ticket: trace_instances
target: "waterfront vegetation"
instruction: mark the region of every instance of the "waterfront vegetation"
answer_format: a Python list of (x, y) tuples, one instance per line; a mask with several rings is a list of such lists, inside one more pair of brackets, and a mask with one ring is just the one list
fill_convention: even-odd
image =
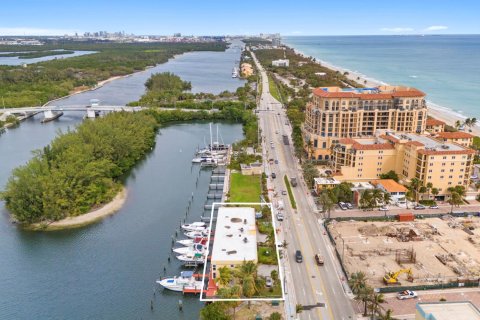
[(35, 151), (34, 156), (28, 163), (15, 169), (2, 195), (7, 207), (15, 219), (26, 224), (42, 222), (56, 221), (69, 216), (75, 216), (85, 213), (91, 209), (112, 200), (121, 187), (120, 178), (129, 170), (153, 147), (155, 140), (155, 134), (158, 124), (154, 118), (144, 113), (112, 113), (94, 121), (85, 121), (74, 131), (62, 132), (45, 148)]
[[(167, 61), (175, 55), (191, 51), (224, 51), (227, 45), (223, 42), (205, 43), (162, 43), (140, 44), (90, 42), (81, 43), (70, 41), (62, 41), (61, 43), (51, 42), (42, 47), (42, 53), (57, 49), (94, 51), (97, 53), (63, 59), (59, 59), (30, 64), (25, 67), (19, 66), (0, 66), (0, 96), (3, 100), (3, 104), (8, 107), (38, 106), (56, 98), (66, 96), (78, 88), (93, 87), (100, 81), (116, 76), (124, 76)], [(0, 46), (0, 51), (38, 51), (39, 47), (19, 46)]]
[(256, 162), (260, 162), (263, 160), (262, 159), (261, 155), (257, 155), (247, 154), (248, 153), (241, 151), (243, 152), (238, 152), (231, 157), (230, 163), (227, 167), (232, 170), (236, 170), (240, 171), (241, 169), (240, 164), (248, 164)]
[(277, 101), (282, 102), (282, 99), (279, 92), (277, 88), (277, 86), (275, 82), (272, 78), (272, 75), (268, 75), (269, 87), (269, 91), (270, 93)]
[(292, 189), (291, 188), (290, 182), (286, 174), (284, 177), (284, 180), (287, 190), (291, 204), (292, 208), (295, 209), (297, 208), (295, 199), (293, 193)]
[(43, 50), (41, 51), (22, 52), (8, 53), (0, 53), (0, 57), (17, 57), (20, 59), (30, 59), (43, 57), (50, 56), (60, 55), (73, 54), (74, 52), (75, 51), (67, 50)]
[(253, 202), (258, 203), (260, 198), (261, 190), (260, 180), (260, 176), (256, 175), (243, 175), (237, 172), (233, 172), (230, 176), (230, 183), (229, 198), (230, 202)]
[[(251, 111), (241, 108), (229, 107), (213, 113), (205, 111), (191, 112), (176, 110), (151, 109), (136, 113), (112, 113), (102, 118), (82, 123), (76, 130), (62, 133), (48, 146), (41, 150), (37, 150), (33, 158), (25, 165), (15, 169), (2, 196), (15, 219), (24, 224), (55, 221), (71, 216), (80, 215), (111, 200), (121, 188), (121, 178), (153, 147), (156, 129), (161, 125), (173, 122), (181, 122), (202, 120), (207, 121), (231, 121), (243, 123), (246, 137), (256, 142), (256, 118)], [(256, 195), (254, 202), (258, 202), (260, 191), (260, 178), (257, 177), (258, 190), (253, 191)]]

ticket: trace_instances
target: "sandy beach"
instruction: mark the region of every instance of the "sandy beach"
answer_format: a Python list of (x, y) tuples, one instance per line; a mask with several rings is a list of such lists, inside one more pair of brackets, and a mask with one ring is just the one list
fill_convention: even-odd
[[(317, 59), (317, 63), (321, 64), (323, 66), (335, 71), (338, 71), (343, 74), (347, 71), (346, 77), (351, 80), (359, 83), (367, 87), (375, 87), (381, 85), (389, 85), (388, 83), (369, 77), (361, 73), (357, 72), (334, 65), (326, 61), (320, 60)], [(457, 120), (463, 122), (466, 118), (465, 116), (461, 115), (446, 107), (439, 106), (430, 101), (427, 100), (428, 111), (428, 115), (436, 119), (444, 121), (448, 125), (454, 126)], [(480, 136), (480, 126), (478, 125), (471, 128), (473, 135)], [(296, 53), (304, 57), (309, 57), (298, 50), (293, 49)], [(427, 96), (428, 98), (428, 92), (426, 92)]]
[(33, 230), (48, 231), (52, 231), (64, 229), (75, 228), (81, 227), (98, 221), (118, 211), (122, 207), (125, 202), (127, 198), (127, 190), (124, 186), (121, 191), (117, 194), (113, 200), (103, 206), (85, 214), (78, 216), (74, 217), (70, 217), (57, 221), (47, 224), (47, 225), (39, 223), (30, 225), (26, 227), (26, 229)]

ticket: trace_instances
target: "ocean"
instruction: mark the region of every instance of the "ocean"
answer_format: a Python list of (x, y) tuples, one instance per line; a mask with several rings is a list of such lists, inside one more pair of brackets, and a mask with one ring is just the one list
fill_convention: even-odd
[(429, 101), (439, 109), (449, 113), (453, 111), (459, 116), (480, 118), (480, 35), (411, 35), (407, 36), (306, 36), (284, 37), (282, 41), (287, 45), (307, 55), (339, 67), (360, 73), (369, 78), (385, 82), (390, 84), (412, 86), (425, 92)]

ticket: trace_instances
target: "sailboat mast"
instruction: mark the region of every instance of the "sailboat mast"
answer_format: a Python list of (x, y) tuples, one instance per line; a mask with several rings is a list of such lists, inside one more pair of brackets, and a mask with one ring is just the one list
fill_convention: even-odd
[(210, 146), (210, 151), (213, 151), (213, 142), (212, 138), (213, 140), (212, 135), (212, 125), (210, 122), (210, 143), (211, 141)]

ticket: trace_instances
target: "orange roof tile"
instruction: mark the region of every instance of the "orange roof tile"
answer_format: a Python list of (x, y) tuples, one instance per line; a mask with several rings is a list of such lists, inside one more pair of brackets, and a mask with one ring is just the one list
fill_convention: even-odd
[(396, 91), (391, 93), (392, 97), (422, 97), (426, 95), (425, 93), (421, 91), (416, 89), (411, 89), (413, 90), (404, 90)]
[(383, 135), (379, 135), (380, 138), (394, 142), (399, 142), (400, 140), (391, 135), (381, 134)]
[(391, 99), (397, 97), (422, 97), (426, 95), (421, 91), (416, 89), (408, 90), (403, 90), (392, 92), (367, 93), (343, 92), (345, 91), (330, 92), (326, 91), (321, 88), (317, 88), (313, 90), (313, 94), (320, 97), (331, 98), (358, 98), (362, 100), (370, 100), (387, 99)]
[(360, 100), (379, 100), (392, 99), (392, 95), (387, 93), (372, 93), (368, 94), (359, 94), (357, 95)]
[(375, 186), (379, 184), (383, 186), (384, 189), (391, 193), (392, 192), (406, 192), (407, 190), (407, 188), (392, 179), (381, 179), (379, 180), (375, 180), (371, 182)]
[(465, 138), (470, 139), (468, 138), (473, 138), (474, 136), (468, 133), (464, 132), (438, 132), (436, 136), (441, 138), (448, 139), (461, 139)]
[(393, 145), (389, 143), (373, 144), (365, 144), (355, 143), (354, 145), (353, 143), (353, 148), (357, 150), (379, 150), (394, 149), (394, 147)]
[(448, 150), (450, 151), (444, 150), (441, 151), (437, 150), (429, 150), (421, 149), (416, 152), (420, 154), (431, 155), (447, 155), (466, 154), (475, 154), (475, 150), (471, 149), (459, 150)]
[(430, 118), (426, 120), (426, 125), (428, 126), (445, 125), (445, 122), (442, 121), (437, 119), (431, 118)]
[(426, 146), (424, 144), (418, 141), (409, 141), (404, 144), (406, 145), (413, 145), (419, 147), (421, 147)]
[(344, 144), (353, 144), (357, 142), (353, 139), (349, 138), (341, 138), (343, 139), (339, 139), (339, 143)]

